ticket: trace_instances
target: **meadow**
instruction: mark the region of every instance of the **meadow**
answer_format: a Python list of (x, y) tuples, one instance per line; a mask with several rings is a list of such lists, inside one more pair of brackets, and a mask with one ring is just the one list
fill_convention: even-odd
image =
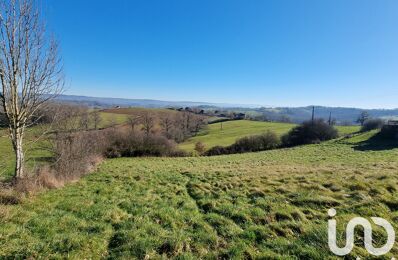
[[(26, 156), (25, 160), (27, 165), (30, 169), (33, 169), (50, 159), (51, 153), (44, 149), (46, 145), (42, 135), (40, 134), (41, 128), (38, 127), (29, 129), (26, 133), (25, 140), (25, 148)], [(0, 129), (0, 183), (4, 181), (9, 181), (13, 174), (15, 161), (12, 149), (12, 144), (9, 138), (8, 133), (8, 129)]]
[[(370, 217), (375, 216), (387, 218), (398, 231), (398, 151), (397, 146), (375, 146), (370, 143), (375, 132), (313, 145), (255, 153), (210, 157), (164, 158), (123, 158), (106, 160), (96, 171), (77, 182), (58, 190), (46, 191), (34, 197), (26, 198), (19, 204), (0, 204), (0, 258), (66, 258), (79, 259), (86, 258), (159, 259), (163, 258), (194, 259), (200, 258), (209, 259), (219, 258), (242, 259), (338, 259), (330, 253), (327, 244), (327, 209), (336, 208), (340, 243), (344, 226), (352, 216)], [(347, 259), (365, 258), (369, 255), (361, 246), (362, 242), (358, 240), (353, 252)], [(384, 233), (377, 228), (373, 234), (376, 239), (384, 238)], [(387, 258), (398, 254), (398, 247), (395, 246)]]
[[(296, 125), (288, 123), (266, 122), (243, 120), (238, 120), (234, 121), (230, 121), (219, 123), (209, 124), (207, 128), (201, 131), (198, 135), (191, 138), (179, 145), (180, 148), (187, 151), (193, 151), (196, 143), (201, 141), (207, 149), (217, 146), (227, 146), (233, 144), (238, 139), (247, 136), (261, 134), (269, 130), (274, 132), (280, 136), (286, 133)], [(340, 135), (345, 135), (359, 131), (359, 126), (337, 126)]]

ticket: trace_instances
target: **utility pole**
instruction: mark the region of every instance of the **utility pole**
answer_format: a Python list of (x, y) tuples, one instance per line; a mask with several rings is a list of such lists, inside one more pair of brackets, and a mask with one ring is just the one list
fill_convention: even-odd
[(332, 112), (330, 112), (329, 118), (328, 122), (330, 126), (332, 123)]
[(313, 106), (312, 113), (312, 124), (314, 124), (315, 114), (315, 106)]

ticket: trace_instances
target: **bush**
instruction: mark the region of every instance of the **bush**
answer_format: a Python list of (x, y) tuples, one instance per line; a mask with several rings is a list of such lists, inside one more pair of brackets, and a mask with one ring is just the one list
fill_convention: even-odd
[(396, 125), (384, 125), (381, 130), (379, 136), (385, 139), (394, 140), (398, 140), (398, 126)]
[(373, 130), (380, 129), (383, 127), (384, 123), (385, 122), (381, 119), (368, 119), (370, 120), (366, 120), (361, 128), (361, 132), (365, 132)]
[(215, 146), (208, 150), (205, 154), (207, 156), (215, 156), (219, 155), (228, 154), (230, 153), (229, 149), (227, 147), (219, 146)]
[(114, 130), (109, 136), (108, 145), (104, 153), (106, 157), (110, 158), (123, 157), (151, 156), (182, 156), (186, 154), (177, 149), (175, 142), (164, 137), (164, 136), (153, 134), (146, 135), (140, 132), (119, 130)]
[(195, 146), (194, 150), (200, 155), (204, 153), (205, 153), (206, 149), (205, 145), (201, 142), (197, 142), (195, 145)]
[(103, 138), (103, 133), (96, 131), (89, 131), (85, 132), (81, 131), (82, 132), (68, 133), (58, 133), (54, 136), (53, 141), (54, 164), (53, 167), (58, 176), (61, 176), (66, 179), (73, 179), (83, 175), (90, 171), (94, 164), (99, 161), (107, 144), (106, 138)]
[(289, 131), (290, 132), (282, 137), (282, 142), (283, 146), (289, 147), (294, 146), (308, 144), (320, 143), (320, 142), (333, 139), (338, 137), (338, 131), (332, 126), (328, 124), (321, 119), (319, 119), (312, 121), (307, 121)]
[(269, 131), (265, 133), (260, 135), (247, 136), (237, 140), (234, 144), (229, 147), (229, 150), (233, 153), (239, 153), (252, 152), (268, 150), (273, 149), (279, 146), (280, 145), (280, 141), (278, 137), (275, 133)]

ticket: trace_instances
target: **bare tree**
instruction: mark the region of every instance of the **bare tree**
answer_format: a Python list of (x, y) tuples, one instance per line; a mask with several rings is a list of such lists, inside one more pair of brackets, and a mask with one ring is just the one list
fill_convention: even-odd
[(141, 118), (140, 116), (130, 115), (127, 119), (127, 123), (131, 126), (131, 130), (133, 131), (135, 130), (135, 126), (139, 124), (140, 124)]
[(149, 135), (152, 131), (155, 126), (155, 117), (149, 112), (145, 112), (140, 116), (141, 118), (141, 122), (143, 126), (143, 130), (144, 130), (146, 136), (148, 137)]
[(60, 60), (58, 54), (58, 46), (56, 41), (49, 38), (45, 32), (44, 24), (40, 17), (39, 11), (33, 0), (0, 0), (0, 80), (1, 84), (0, 101), (8, 123), (9, 133), (12, 142), (16, 160), (15, 167), (15, 178), (22, 178), (25, 176), (24, 171), (24, 161), (23, 140), (26, 127), (28, 127), (33, 114), (45, 103), (60, 93), (63, 86), (62, 69)]
[(47, 122), (51, 122), (53, 132), (58, 133), (63, 133), (76, 132), (82, 128), (81, 121), (81, 115), (86, 112), (87, 108), (73, 105), (65, 104), (56, 104), (56, 106), (52, 109), (48, 107), (44, 113), (51, 113), (52, 117)]
[(92, 121), (94, 125), (94, 129), (96, 130), (98, 129), (100, 124), (102, 120), (101, 116), (98, 110), (96, 110), (91, 113)]
[(88, 109), (86, 109), (81, 113), (80, 118), (80, 128), (83, 130), (87, 130), (85, 131), (89, 130), (90, 126), (90, 118)]
[(194, 134), (197, 135), (201, 129), (205, 126), (206, 122), (206, 118), (202, 116), (194, 116), (192, 121)]
[(160, 123), (161, 126), (165, 136), (170, 139), (172, 138), (172, 132), (174, 121), (171, 116), (167, 115), (165, 115), (165, 116), (161, 118)]
[(185, 135), (189, 135), (190, 134), (192, 130), (191, 126), (193, 114), (189, 112), (183, 112), (182, 116), (183, 118), (183, 123), (184, 131)]

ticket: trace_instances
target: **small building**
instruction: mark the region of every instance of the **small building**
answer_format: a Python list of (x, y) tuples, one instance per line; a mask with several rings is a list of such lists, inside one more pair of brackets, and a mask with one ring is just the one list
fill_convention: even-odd
[(380, 133), (382, 137), (395, 140), (398, 140), (398, 120), (389, 120), (386, 125), (384, 125)]
[(387, 123), (387, 125), (392, 126), (398, 126), (398, 120), (389, 120)]
[(234, 119), (237, 120), (242, 120), (246, 118), (246, 114), (244, 113), (236, 113), (238, 114), (234, 114)]

